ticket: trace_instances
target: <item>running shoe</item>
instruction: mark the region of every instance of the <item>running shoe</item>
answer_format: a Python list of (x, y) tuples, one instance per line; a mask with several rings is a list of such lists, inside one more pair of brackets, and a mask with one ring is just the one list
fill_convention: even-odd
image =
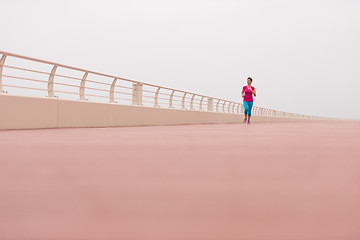
[(250, 123), (250, 121), (247, 121), (248, 126)]
[(247, 119), (245, 118), (243, 122), (244, 123), (246, 123)]

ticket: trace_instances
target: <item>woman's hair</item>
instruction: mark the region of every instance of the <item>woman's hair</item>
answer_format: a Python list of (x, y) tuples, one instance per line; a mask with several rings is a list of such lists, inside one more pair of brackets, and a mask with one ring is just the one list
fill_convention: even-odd
[(246, 78), (248, 79), (252, 82), (253, 81), (251, 77)]

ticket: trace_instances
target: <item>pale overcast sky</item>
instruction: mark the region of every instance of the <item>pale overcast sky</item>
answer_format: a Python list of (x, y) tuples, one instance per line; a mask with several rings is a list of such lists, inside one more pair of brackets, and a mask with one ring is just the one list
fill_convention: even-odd
[(305, 114), (333, 117), (360, 118), (360, 0), (178, 0), (121, 0), (117, 1), (95, 0), (80, 1), (20, 0), (0, 0), (0, 46), (1, 50), (124, 77), (141, 81), (236, 101), (241, 101), (241, 87), (246, 84), (246, 77), (251, 76), (258, 94), (254, 105)]

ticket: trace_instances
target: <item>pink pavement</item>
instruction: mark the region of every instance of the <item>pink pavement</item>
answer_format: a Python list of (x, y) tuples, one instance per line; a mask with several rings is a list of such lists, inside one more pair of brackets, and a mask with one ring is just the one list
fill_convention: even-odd
[(360, 239), (360, 122), (311, 121), (295, 123), (196, 125), (71, 129), (57, 129), (0, 131), (0, 240), (116, 240), (120, 239), (133, 240), (307, 240), (333, 239), (350, 240)]

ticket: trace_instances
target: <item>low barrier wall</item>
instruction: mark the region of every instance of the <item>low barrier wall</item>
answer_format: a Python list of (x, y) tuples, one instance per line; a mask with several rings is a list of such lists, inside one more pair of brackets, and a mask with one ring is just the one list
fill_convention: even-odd
[[(0, 129), (25, 129), (48, 128), (96, 127), (138, 126), (155, 125), (197, 124), (226, 123), (240, 123), (243, 119), (243, 115), (227, 113), (198, 111), (193, 111), (177, 109), (172, 109), (125, 105), (117, 104), (67, 100), (63, 100), (51, 98), (44, 98), (16, 96), (5, 94), (0, 94), (0, 110), (1, 114)], [(300, 119), (265, 116), (253, 116), (252, 122), (305, 121)]]

